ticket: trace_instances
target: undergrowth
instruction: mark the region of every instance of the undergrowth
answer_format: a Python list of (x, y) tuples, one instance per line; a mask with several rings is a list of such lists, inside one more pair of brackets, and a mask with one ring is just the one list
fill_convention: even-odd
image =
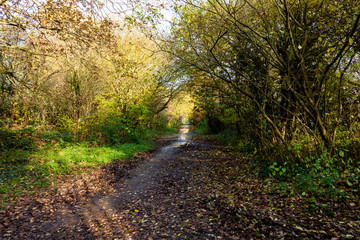
[(153, 138), (158, 136), (176, 132), (176, 129), (170, 128), (164, 128), (160, 130), (153, 130), (143, 131), (137, 141), (132, 143), (106, 144), (106, 145), (91, 141), (85, 141), (81, 142), (73, 136), (66, 132), (62, 133), (54, 131), (50, 131), (20, 130), (16, 131), (10, 130), (0, 132), (0, 136), (8, 141), (2, 141), (0, 155), (0, 208), (11, 202), (16, 200), (22, 194), (32, 195), (41, 189), (50, 185), (54, 180), (56, 176), (76, 174), (78, 172), (86, 171), (97, 166), (127, 159), (136, 156), (137, 153), (151, 150), (154, 146)]
[[(246, 155), (252, 158), (252, 163), (251, 172), (263, 179), (273, 179), (275, 184), (272, 190), (274, 192), (286, 195), (300, 195), (312, 199), (324, 199), (330, 201), (343, 201), (358, 196), (360, 187), (360, 168), (344, 169), (340, 166), (333, 164), (342, 156), (332, 156), (326, 151), (317, 157), (303, 159), (302, 163), (290, 164), (279, 157), (275, 158), (276, 152), (270, 149), (268, 153), (265, 154), (256, 150), (256, 139), (250, 136), (243, 136), (235, 131), (227, 128), (226, 130), (217, 135), (218, 140), (227, 145), (232, 146), (234, 150)], [(270, 156), (274, 159), (272, 159), (266, 156)]]

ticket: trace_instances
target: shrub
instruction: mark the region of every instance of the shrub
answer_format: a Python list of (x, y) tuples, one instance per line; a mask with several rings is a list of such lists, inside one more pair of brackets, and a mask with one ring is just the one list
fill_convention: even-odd
[(0, 128), (0, 150), (4, 150), (21, 149), (30, 150), (35, 148), (35, 146), (32, 140), (31, 136), (33, 132), (33, 130), (31, 126), (30, 127), (23, 129), (19, 130), (7, 129)]

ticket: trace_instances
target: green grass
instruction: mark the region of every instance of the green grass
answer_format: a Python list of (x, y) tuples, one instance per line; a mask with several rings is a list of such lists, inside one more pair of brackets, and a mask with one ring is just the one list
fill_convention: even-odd
[(34, 154), (33, 157), (42, 163), (37, 165), (44, 169), (45, 169), (54, 174), (68, 173), (79, 167), (99, 165), (100, 164), (105, 164), (117, 161), (135, 156), (137, 152), (142, 152), (150, 150), (152, 146), (150, 143), (142, 144), (127, 143), (121, 145), (109, 146), (89, 147), (83, 144), (70, 146), (65, 148), (55, 149), (40, 151)]
[(112, 146), (104, 146), (92, 147), (85, 144), (76, 144), (64, 147), (56, 147), (34, 151), (17, 150), (4, 152), (0, 153), (0, 208), (6, 203), (15, 199), (23, 193), (32, 194), (39, 189), (50, 185), (54, 176), (66, 174), (73, 174), (79, 170), (85, 170), (91, 167), (110, 163), (133, 157), (139, 152), (147, 151), (153, 149), (153, 143), (149, 141), (141, 144), (129, 143)]

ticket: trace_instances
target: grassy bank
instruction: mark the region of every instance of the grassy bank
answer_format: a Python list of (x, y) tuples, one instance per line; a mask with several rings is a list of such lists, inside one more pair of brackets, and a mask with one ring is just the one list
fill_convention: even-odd
[[(86, 142), (80, 143), (55, 144), (55, 145), (48, 144), (40, 149), (39, 148), (31, 149), (13, 149), (0, 152), (0, 208), (3, 208), (5, 205), (15, 201), (20, 196), (24, 194), (31, 195), (48, 186), (55, 182), (58, 175), (72, 175), (81, 172), (87, 171), (95, 167), (134, 157), (137, 153), (152, 150), (155, 143), (151, 140), (144, 140), (138, 143), (127, 143), (115, 145), (103, 145), (97, 146)], [(154, 137), (175, 132), (174, 128), (166, 131), (158, 132), (151, 134)]]

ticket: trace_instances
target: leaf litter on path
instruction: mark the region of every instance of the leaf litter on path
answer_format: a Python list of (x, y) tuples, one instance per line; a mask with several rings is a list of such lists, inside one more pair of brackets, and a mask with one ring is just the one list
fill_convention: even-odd
[(6, 208), (0, 212), (0, 239), (182, 239), (341, 239), (360, 239), (359, 203), (354, 206), (343, 203), (331, 202), (327, 203), (334, 211), (332, 217), (320, 212), (309, 211), (308, 202), (301, 196), (289, 196), (271, 191), (272, 182), (258, 178), (250, 173), (250, 159), (203, 136), (198, 136), (184, 144), (170, 145), (176, 138), (162, 139), (159, 144), (165, 146), (151, 153), (144, 153), (124, 162), (111, 164), (101, 168), (95, 168), (88, 172), (59, 179), (57, 186), (33, 196), (26, 196), (14, 206)]

